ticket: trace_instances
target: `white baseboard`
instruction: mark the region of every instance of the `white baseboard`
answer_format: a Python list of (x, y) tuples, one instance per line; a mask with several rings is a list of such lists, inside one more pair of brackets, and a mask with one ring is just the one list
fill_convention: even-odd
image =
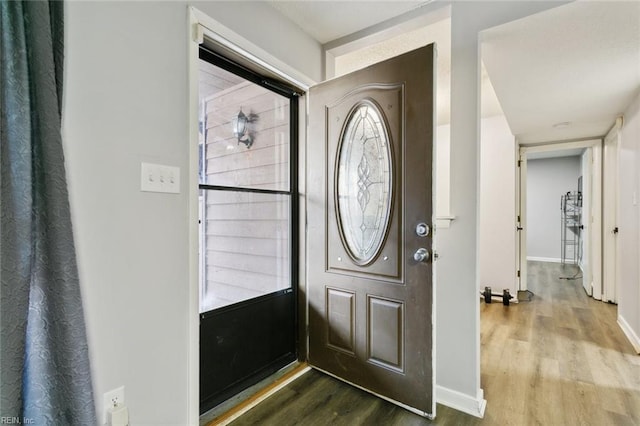
[(622, 316), (618, 315), (617, 322), (632, 345), (637, 353), (640, 354), (640, 338), (634, 331), (628, 323)]
[(479, 390), (476, 399), (466, 394), (437, 385), (436, 386), (436, 401), (441, 404), (446, 406), (471, 415), (483, 419), (487, 403), (484, 397), (484, 393), (482, 389)]
[(560, 258), (555, 258), (539, 257), (527, 256), (527, 260), (530, 261), (548, 262), (555, 263), (560, 263), (562, 262)]

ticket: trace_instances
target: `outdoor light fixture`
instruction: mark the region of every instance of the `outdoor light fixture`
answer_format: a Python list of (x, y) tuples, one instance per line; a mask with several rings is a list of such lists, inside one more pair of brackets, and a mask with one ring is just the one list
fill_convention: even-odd
[(241, 108), (238, 114), (232, 121), (234, 136), (238, 139), (238, 144), (243, 143), (247, 148), (251, 147), (254, 141), (255, 136), (253, 123), (257, 120), (257, 115), (253, 114), (245, 115)]

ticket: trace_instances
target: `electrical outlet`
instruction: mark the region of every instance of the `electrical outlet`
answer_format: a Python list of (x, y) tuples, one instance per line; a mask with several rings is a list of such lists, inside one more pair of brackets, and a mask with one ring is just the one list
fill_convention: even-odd
[(103, 419), (102, 424), (106, 424), (107, 420), (107, 412), (110, 407), (114, 407), (116, 405), (125, 405), (125, 390), (124, 385), (120, 387), (104, 393), (103, 398)]

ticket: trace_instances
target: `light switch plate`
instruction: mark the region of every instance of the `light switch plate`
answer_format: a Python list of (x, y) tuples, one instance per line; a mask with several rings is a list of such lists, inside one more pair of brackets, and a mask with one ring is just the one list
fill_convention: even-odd
[(180, 168), (172, 166), (163, 165), (141, 162), (141, 191), (150, 192), (173, 193), (180, 193)]

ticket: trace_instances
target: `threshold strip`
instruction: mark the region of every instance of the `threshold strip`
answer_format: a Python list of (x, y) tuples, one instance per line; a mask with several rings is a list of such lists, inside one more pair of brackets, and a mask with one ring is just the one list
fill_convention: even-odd
[(206, 426), (226, 426), (254, 407), (286, 386), (310, 370), (312, 368), (306, 363), (302, 363), (292, 370), (258, 392), (206, 424)]

